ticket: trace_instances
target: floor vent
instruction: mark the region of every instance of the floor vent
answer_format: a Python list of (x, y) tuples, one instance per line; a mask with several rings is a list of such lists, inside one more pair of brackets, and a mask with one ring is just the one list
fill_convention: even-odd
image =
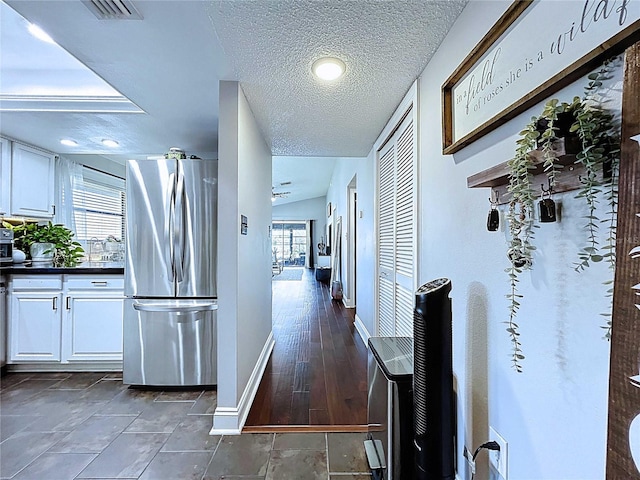
[(127, 0), (82, 0), (82, 2), (99, 20), (121, 20), (125, 19), (134, 20), (142, 20), (142, 16), (136, 9), (131, 1)]

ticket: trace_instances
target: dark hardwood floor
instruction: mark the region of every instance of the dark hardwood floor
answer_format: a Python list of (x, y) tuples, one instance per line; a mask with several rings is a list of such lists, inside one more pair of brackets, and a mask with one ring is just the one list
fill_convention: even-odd
[(314, 271), (305, 268), (301, 281), (278, 281), (276, 276), (273, 283), (273, 328), (275, 346), (242, 432), (287, 431), (366, 431), (367, 417), (367, 349), (354, 327), (354, 310), (344, 308), (342, 302), (332, 300), (328, 286), (315, 280)]

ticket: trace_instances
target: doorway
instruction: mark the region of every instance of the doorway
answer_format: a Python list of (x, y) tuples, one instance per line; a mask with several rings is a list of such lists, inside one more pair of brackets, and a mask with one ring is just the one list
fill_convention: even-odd
[(357, 235), (357, 175), (354, 176), (347, 187), (347, 201), (348, 205), (347, 214), (347, 229), (346, 233), (347, 247), (347, 260), (346, 264), (347, 274), (346, 279), (347, 283), (346, 294), (344, 301), (346, 308), (356, 308), (356, 287), (357, 277), (356, 273), (357, 257), (356, 241)]
[(281, 269), (288, 267), (304, 267), (306, 264), (306, 257), (308, 248), (307, 241), (307, 224), (303, 221), (273, 221), (272, 226), (272, 246), (273, 262), (277, 262)]
[(376, 334), (380, 336), (413, 336), (413, 293), (416, 287), (416, 228), (417, 224), (416, 205), (416, 183), (417, 121), (414, 97), (411, 101), (388, 137), (376, 151), (377, 159), (377, 271), (376, 299), (377, 323)]

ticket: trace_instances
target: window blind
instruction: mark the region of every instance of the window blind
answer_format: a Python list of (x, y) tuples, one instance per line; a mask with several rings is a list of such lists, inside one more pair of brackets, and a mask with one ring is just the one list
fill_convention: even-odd
[(73, 188), (73, 206), (76, 229), (76, 238), (80, 241), (95, 239), (103, 240), (112, 235), (118, 240), (125, 240), (125, 209), (126, 205), (124, 180), (99, 172), (91, 170), (85, 168), (83, 172), (83, 180), (81, 184)]

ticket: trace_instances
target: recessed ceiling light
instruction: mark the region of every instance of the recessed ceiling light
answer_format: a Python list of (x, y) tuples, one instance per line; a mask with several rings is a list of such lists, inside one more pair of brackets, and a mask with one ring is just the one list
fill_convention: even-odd
[(28, 31), (35, 37), (43, 41), (48, 43), (55, 44), (55, 41), (43, 30), (38, 26), (34, 24), (30, 23), (28, 27)]
[(73, 147), (79, 146), (77, 145), (79, 144), (75, 141), (70, 139), (62, 139), (61, 138), (60, 143), (66, 146)]
[(104, 139), (100, 142), (105, 146), (114, 148), (119, 146), (119, 144), (117, 141), (109, 139)]
[(340, 77), (344, 74), (346, 67), (344, 62), (338, 58), (330, 57), (324, 57), (315, 61), (312, 66), (313, 73), (320, 79), (329, 81), (338, 79)]

